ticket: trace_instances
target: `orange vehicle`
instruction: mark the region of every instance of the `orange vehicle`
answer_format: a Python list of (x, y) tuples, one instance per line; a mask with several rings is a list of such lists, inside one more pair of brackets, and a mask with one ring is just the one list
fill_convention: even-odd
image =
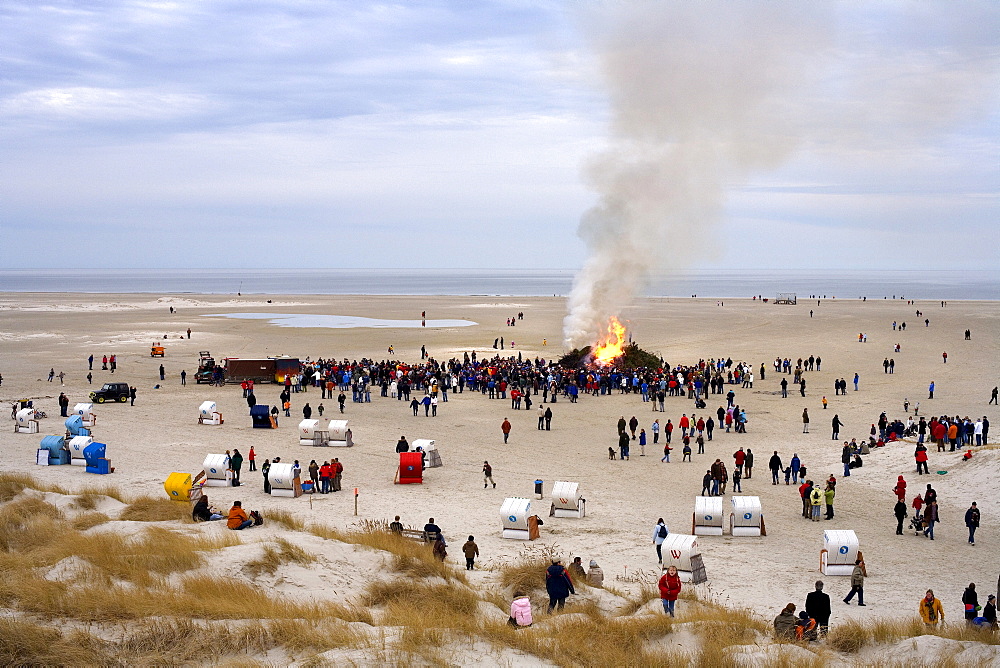
[(160, 357), (165, 357), (165, 350), (164, 346), (160, 344), (154, 343), (151, 347), (150, 357)]

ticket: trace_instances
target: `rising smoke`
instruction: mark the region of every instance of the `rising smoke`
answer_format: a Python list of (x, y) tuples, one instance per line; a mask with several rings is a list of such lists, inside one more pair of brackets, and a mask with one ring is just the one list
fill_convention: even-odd
[[(868, 36), (870, 53), (857, 55), (858, 44), (837, 44), (835, 4), (812, 2), (677, 2), (673, 1), (600, 3), (582, 20), (597, 58), (610, 106), (610, 146), (584, 168), (587, 183), (599, 196), (598, 203), (583, 215), (579, 230), (591, 253), (574, 282), (564, 323), (565, 344), (572, 349), (596, 343), (611, 316), (619, 314), (659, 269), (683, 267), (712, 256), (724, 240), (714, 228), (723, 213), (726, 193), (752, 176), (781, 166), (804, 143), (861, 143), (881, 134), (871, 115), (894, 115), (892, 130), (914, 138), (969, 96), (947, 97), (952, 92), (985, 83), (982, 76), (960, 81), (934, 71), (935, 55), (905, 66), (918, 71), (894, 72), (878, 36)], [(941, 104), (902, 105), (906, 97), (922, 94)], [(915, 21), (918, 25), (936, 19), (914, 4)], [(977, 48), (988, 42), (989, 27), (981, 27)]]

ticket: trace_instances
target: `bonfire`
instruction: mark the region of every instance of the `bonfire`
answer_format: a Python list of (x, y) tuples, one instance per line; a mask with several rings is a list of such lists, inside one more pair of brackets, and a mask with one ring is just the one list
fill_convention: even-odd
[(656, 368), (663, 364), (659, 357), (641, 349), (637, 344), (627, 342), (625, 326), (616, 317), (612, 316), (600, 341), (595, 345), (573, 350), (562, 357), (559, 362), (560, 366), (572, 368), (582, 367), (631, 369), (642, 367)]

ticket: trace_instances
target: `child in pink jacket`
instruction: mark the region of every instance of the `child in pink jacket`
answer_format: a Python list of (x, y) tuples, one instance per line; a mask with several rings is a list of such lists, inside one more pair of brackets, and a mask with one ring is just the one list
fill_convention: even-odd
[(520, 592), (515, 592), (510, 611), (509, 624), (516, 627), (527, 627), (532, 625), (532, 612), (529, 597)]

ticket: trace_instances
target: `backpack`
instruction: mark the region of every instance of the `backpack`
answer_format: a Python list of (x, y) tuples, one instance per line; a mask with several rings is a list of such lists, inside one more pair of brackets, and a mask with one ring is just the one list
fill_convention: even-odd
[(263, 519), (258, 510), (254, 510), (249, 513), (250, 517), (253, 521), (253, 526), (259, 526), (263, 524)]
[(659, 528), (658, 533), (658, 537), (661, 538), (666, 538), (668, 535), (668, 531), (665, 525), (660, 525)]

